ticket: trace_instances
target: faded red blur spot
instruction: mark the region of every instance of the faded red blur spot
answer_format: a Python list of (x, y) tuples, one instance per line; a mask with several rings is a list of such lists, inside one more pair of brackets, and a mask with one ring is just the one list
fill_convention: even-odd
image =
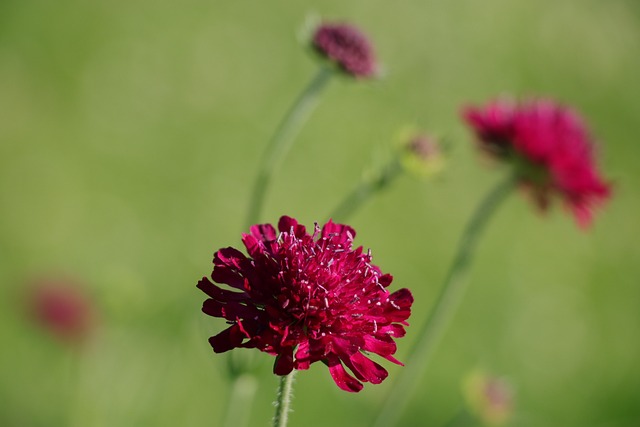
[(68, 342), (80, 342), (85, 340), (92, 331), (94, 324), (94, 308), (91, 300), (81, 285), (71, 280), (62, 280), (42, 279), (33, 282), (28, 297), (28, 309), (35, 322), (58, 338)]

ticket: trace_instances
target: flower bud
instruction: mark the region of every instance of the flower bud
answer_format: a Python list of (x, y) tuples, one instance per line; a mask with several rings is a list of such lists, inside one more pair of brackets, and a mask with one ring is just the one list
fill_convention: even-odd
[(357, 78), (369, 78), (374, 76), (377, 71), (377, 65), (373, 48), (369, 40), (363, 33), (353, 26), (345, 23), (323, 23), (317, 27), (312, 38), (312, 46), (318, 54), (334, 63), (345, 73)]
[(513, 410), (513, 393), (511, 388), (505, 380), (492, 376), (480, 371), (476, 371), (468, 376), (463, 385), (463, 391), (466, 403), (471, 413), (475, 415), (482, 423), (482, 425), (495, 427), (505, 425), (511, 417)]
[(434, 176), (441, 172), (444, 168), (446, 163), (442, 145), (438, 139), (427, 134), (415, 131), (406, 131), (400, 139), (400, 154), (401, 162), (406, 171), (414, 175), (422, 177)]

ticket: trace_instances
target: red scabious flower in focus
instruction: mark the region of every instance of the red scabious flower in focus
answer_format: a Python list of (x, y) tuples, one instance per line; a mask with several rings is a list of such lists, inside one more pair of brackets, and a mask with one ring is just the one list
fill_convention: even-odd
[(560, 196), (573, 213), (579, 225), (583, 227), (590, 226), (593, 208), (610, 197), (610, 184), (604, 181), (599, 172), (595, 162), (593, 140), (580, 116), (575, 111), (549, 100), (534, 100), (518, 103), (503, 99), (494, 101), (483, 107), (468, 107), (463, 112), (464, 119), (473, 130), (478, 138), (480, 146), (495, 157), (515, 162), (521, 185), (530, 190), (540, 208), (546, 209), (553, 194)]
[(324, 23), (317, 28), (312, 40), (312, 44), (317, 52), (335, 62), (343, 71), (352, 76), (364, 78), (373, 76), (377, 70), (375, 55), (372, 46), (366, 36), (356, 28), (350, 25), (340, 23), (336, 24)]
[(94, 314), (93, 305), (89, 298), (76, 283), (68, 280), (49, 280), (37, 280), (31, 289), (28, 300), (29, 310), (35, 321), (58, 338), (68, 342), (80, 342), (88, 336), (94, 324)]
[[(321, 229), (316, 225), (312, 236), (293, 218), (282, 216), (278, 224), (278, 233), (271, 224), (253, 225), (250, 234), (244, 234), (242, 239), (249, 256), (231, 247), (218, 250), (214, 255), (212, 281), (205, 277), (196, 285), (209, 296), (201, 309), (208, 315), (225, 318), (231, 326), (209, 339), (215, 353), (221, 353), (238, 347), (255, 348), (276, 356), (273, 373), (286, 376), (294, 369), (307, 370), (312, 362), (322, 361), (327, 365), (334, 380), (341, 389), (352, 392), (361, 391), (363, 382), (380, 383), (388, 374), (384, 368), (367, 357), (364, 352), (377, 354), (395, 363), (402, 364), (392, 356), (396, 351), (395, 339), (404, 336), (413, 299), (409, 290), (401, 289), (391, 293), (386, 289), (392, 281), (392, 276), (381, 272), (379, 268), (371, 263), (371, 254), (363, 252), (362, 247), (352, 248), (355, 231), (349, 226), (328, 222)], [(225, 284), (238, 292), (218, 287), (214, 282)], [(349, 368), (354, 377), (344, 369)]]

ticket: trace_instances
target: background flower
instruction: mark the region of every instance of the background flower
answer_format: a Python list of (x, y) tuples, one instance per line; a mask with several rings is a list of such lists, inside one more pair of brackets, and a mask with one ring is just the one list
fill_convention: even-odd
[(313, 36), (312, 44), (316, 51), (321, 55), (336, 63), (340, 69), (346, 73), (355, 77), (364, 78), (373, 76), (377, 70), (377, 65), (373, 47), (368, 38), (358, 29), (352, 25), (344, 23), (322, 23), (316, 30)]
[(74, 280), (53, 277), (35, 280), (30, 286), (26, 301), (28, 313), (34, 322), (60, 340), (74, 344), (80, 343), (89, 337), (94, 326), (95, 317), (93, 301), (88, 296), (85, 289)]
[(520, 181), (531, 193), (540, 208), (546, 209), (552, 196), (559, 195), (571, 210), (579, 224), (586, 227), (591, 223), (593, 209), (610, 197), (610, 185), (603, 180), (596, 165), (593, 140), (580, 116), (573, 110), (546, 99), (525, 101), (518, 104), (505, 99), (494, 101), (483, 107), (469, 107), (464, 110), (464, 117), (467, 123), (474, 131), (482, 148), (497, 157), (514, 163)]
[(507, 425), (513, 416), (515, 404), (514, 403), (514, 393), (509, 382), (502, 378), (487, 373), (480, 370), (477, 370), (470, 373), (464, 380), (462, 390), (466, 405), (468, 409), (474, 416), (478, 418), (481, 424), (487, 426), (495, 427)]
[[(278, 232), (269, 224), (252, 226), (250, 233), (242, 236), (250, 258), (233, 248), (222, 249), (214, 254), (212, 280), (242, 291), (237, 292), (221, 289), (205, 277), (197, 284), (210, 298), (203, 304), (203, 312), (212, 316), (225, 318), (232, 325), (208, 340), (216, 353), (224, 352), (237, 347), (255, 348), (276, 356), (273, 373), (286, 376), (293, 369), (308, 369), (311, 363), (322, 361), (327, 365), (336, 384), (345, 391), (358, 392), (362, 387), (362, 382), (381, 383), (387, 376), (387, 370), (367, 357), (363, 352), (373, 353), (399, 364), (392, 355), (396, 352), (395, 338), (404, 336), (413, 298), (407, 288), (390, 293), (386, 290), (393, 278), (371, 263), (371, 254), (362, 252), (362, 247), (351, 248), (355, 232), (351, 227), (334, 223), (330, 221), (311, 235), (293, 218), (283, 216), (278, 223)], [(344, 369), (344, 364), (351, 370), (355, 378)]]

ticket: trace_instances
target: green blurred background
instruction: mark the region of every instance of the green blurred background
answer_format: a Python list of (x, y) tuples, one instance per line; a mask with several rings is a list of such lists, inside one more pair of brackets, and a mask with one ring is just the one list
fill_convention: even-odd
[[(481, 243), (468, 291), (429, 368), (401, 423), (406, 426), (443, 426), (462, 406), (461, 381), (478, 366), (508, 379), (517, 395), (513, 426), (631, 427), (640, 425), (640, 301), (638, 124), (640, 120), (640, 3), (634, 0), (340, 1), (244, 1), (0, 0), (0, 426), (217, 426), (228, 395), (224, 357), (212, 353), (205, 339), (225, 325), (199, 312), (205, 295), (194, 287), (199, 278), (210, 273), (212, 252), (222, 246), (238, 246), (250, 188), (265, 143), (288, 106), (313, 73), (317, 64), (297, 36), (309, 15), (353, 21), (371, 35), (387, 76), (374, 84), (335, 79), (275, 178), (263, 220), (272, 222), (286, 213), (309, 225), (324, 218), (357, 181), (377, 150), (389, 145), (399, 129), (410, 123), (447, 137), (453, 145), (447, 170), (438, 179), (425, 181), (403, 176), (349, 221), (358, 232), (357, 243), (373, 249), (374, 262), (395, 276), (394, 287), (409, 287), (416, 297), (412, 324), (423, 323), (450, 260), (458, 236), (473, 207), (505, 171), (482, 165), (458, 116), (460, 106), (503, 94), (552, 96), (581, 110), (600, 141), (601, 169), (615, 184), (615, 195), (586, 233), (558, 206), (543, 218), (518, 194), (499, 210)], [(71, 277), (83, 284), (97, 306), (97, 328), (90, 344), (80, 351), (60, 343), (29, 320), (23, 306), (28, 282), (39, 277)], [(340, 392), (321, 363), (298, 375), (290, 426), (368, 426), (400, 367), (386, 365), (391, 377), (380, 386), (368, 385), (359, 395)], [(250, 425), (268, 426), (277, 381), (266, 360)], [(410, 330), (399, 343), (400, 361), (415, 338)]]

